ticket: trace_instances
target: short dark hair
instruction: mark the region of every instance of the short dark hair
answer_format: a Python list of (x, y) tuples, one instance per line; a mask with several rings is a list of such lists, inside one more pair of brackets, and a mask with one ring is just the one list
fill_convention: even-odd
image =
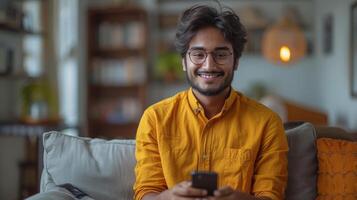
[(181, 55), (184, 58), (188, 50), (190, 41), (200, 29), (207, 27), (214, 27), (219, 29), (222, 33), (225, 39), (230, 42), (233, 48), (234, 58), (234, 64), (236, 64), (237, 59), (240, 58), (246, 42), (246, 31), (244, 26), (242, 25), (238, 16), (232, 9), (225, 7), (220, 7), (220, 12), (215, 8), (203, 5), (196, 5), (184, 11), (180, 19), (177, 27), (175, 45), (177, 50)]

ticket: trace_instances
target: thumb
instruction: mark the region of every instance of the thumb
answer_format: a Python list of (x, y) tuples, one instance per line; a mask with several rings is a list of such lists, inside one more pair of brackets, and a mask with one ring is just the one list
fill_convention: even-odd
[(214, 196), (218, 197), (227, 196), (233, 193), (234, 191), (231, 187), (227, 186), (225, 186), (215, 191), (214, 192)]

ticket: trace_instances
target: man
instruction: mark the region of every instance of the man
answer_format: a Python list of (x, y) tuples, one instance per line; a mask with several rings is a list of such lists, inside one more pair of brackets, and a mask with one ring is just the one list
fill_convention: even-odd
[[(136, 139), (136, 154), (137, 164), (136, 168), (135, 199), (139, 200), (170, 199), (237, 199), (241, 200), (260, 199), (283, 199), (287, 178), (287, 156), (288, 146), (281, 121), (278, 116), (267, 108), (231, 88), (231, 83), (246, 40), (246, 33), (238, 17), (234, 12), (227, 9), (218, 11), (214, 8), (206, 6), (194, 6), (184, 12), (179, 22), (176, 37), (176, 46), (182, 57), (182, 64), (191, 88), (172, 97), (162, 101), (148, 108), (143, 115), (138, 128)], [(191, 187), (190, 177), (191, 171), (214, 171), (218, 173), (218, 188), (212, 197), (207, 197), (207, 191)]]

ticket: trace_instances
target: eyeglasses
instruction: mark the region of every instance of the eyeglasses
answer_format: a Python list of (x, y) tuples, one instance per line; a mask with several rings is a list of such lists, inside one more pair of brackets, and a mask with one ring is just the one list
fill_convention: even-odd
[(209, 52), (204, 51), (206, 50), (198, 49), (193, 49), (188, 52), (189, 57), (192, 63), (199, 65), (203, 64), (205, 62), (208, 55), (209, 54), (211, 54), (215, 63), (221, 65), (227, 64), (228, 60), (229, 62), (229, 57), (233, 54), (228, 49), (224, 49), (216, 50)]

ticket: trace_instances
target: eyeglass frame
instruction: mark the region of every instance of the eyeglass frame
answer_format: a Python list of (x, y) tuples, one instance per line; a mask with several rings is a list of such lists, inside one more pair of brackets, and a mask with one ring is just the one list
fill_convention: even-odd
[[(229, 55), (227, 55), (227, 58), (232, 55), (233, 55), (233, 52), (228, 48), (224, 47), (222, 48), (218, 48), (214, 50), (209, 52), (202, 48), (194, 48), (187, 51), (187, 54), (191, 62), (196, 65), (200, 65), (203, 64), (206, 60), (209, 54), (211, 54), (212, 58), (215, 63), (219, 65), (223, 65), (227, 63), (218, 63), (216, 60), (215, 55), (215, 51), (223, 50), (227, 50), (229, 53)], [(191, 56), (191, 52), (193, 51), (196, 50), (203, 51), (205, 53), (205, 57), (201, 63), (197, 63), (193, 62)], [(227, 59), (226, 59), (227, 61), (229, 60)]]

